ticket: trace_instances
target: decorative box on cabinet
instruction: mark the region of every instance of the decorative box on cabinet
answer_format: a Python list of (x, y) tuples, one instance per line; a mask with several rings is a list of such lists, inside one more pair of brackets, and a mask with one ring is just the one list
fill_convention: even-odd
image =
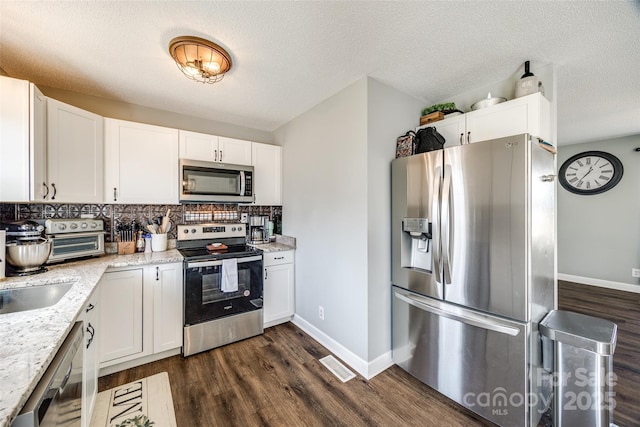
[(429, 126), (435, 127), (446, 140), (445, 147), (494, 139), (518, 134), (529, 133), (551, 142), (551, 129), (550, 102), (539, 92), (464, 114), (446, 118), (440, 121), (416, 128), (416, 130)]
[(105, 119), (105, 203), (142, 204), (179, 204), (178, 148), (179, 144), (178, 130), (174, 129), (113, 119)]
[(268, 327), (291, 320), (295, 311), (294, 288), (294, 251), (270, 252), (264, 253), (264, 262), (263, 317), (264, 327)]

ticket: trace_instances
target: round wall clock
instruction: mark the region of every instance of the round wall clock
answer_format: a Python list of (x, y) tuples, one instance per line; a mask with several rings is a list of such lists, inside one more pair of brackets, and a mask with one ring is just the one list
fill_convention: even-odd
[(616, 186), (623, 176), (623, 166), (620, 160), (612, 154), (600, 151), (587, 151), (575, 155), (566, 160), (562, 165), (559, 171), (559, 182), (565, 189), (576, 194), (585, 195), (590, 195), (602, 193)]

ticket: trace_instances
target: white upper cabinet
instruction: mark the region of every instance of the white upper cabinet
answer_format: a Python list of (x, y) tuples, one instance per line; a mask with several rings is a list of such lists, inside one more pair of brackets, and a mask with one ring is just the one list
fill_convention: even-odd
[(101, 203), (104, 199), (103, 195), (104, 141), (104, 117), (49, 98), (47, 102), (47, 171), (49, 190), (48, 201), (59, 203), (67, 202), (74, 203)]
[(179, 142), (180, 159), (187, 159), (243, 165), (251, 165), (251, 142), (249, 141), (187, 131), (179, 130)]
[(105, 137), (106, 141), (105, 158), (105, 203), (147, 204), (179, 204), (179, 186), (178, 161), (179, 143), (178, 130), (150, 125), (113, 119), (105, 119)]
[(419, 127), (417, 129), (432, 126), (446, 139), (445, 147), (470, 143), (526, 133), (539, 137), (551, 143), (551, 127), (550, 102), (538, 92), (530, 95), (515, 99), (468, 113), (447, 118), (443, 120)]
[(279, 146), (254, 142), (252, 145), (252, 163), (254, 167), (254, 178), (253, 180), (255, 205), (282, 205), (282, 148)]
[(42, 201), (46, 192), (43, 184), (46, 180), (46, 98), (35, 85), (25, 80), (16, 79), (0, 75), (0, 144), (0, 202), (9, 202)]
[(248, 141), (225, 137), (219, 137), (219, 161), (225, 163), (243, 165), (252, 165), (252, 143)]

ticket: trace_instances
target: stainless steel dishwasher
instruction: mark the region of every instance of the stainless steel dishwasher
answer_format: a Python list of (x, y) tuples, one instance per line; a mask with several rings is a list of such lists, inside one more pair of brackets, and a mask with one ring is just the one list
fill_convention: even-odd
[(17, 417), (12, 423), (12, 427), (53, 427), (58, 426), (77, 427), (81, 426), (83, 342), (83, 333), (82, 322), (76, 322), (72, 329), (40, 381)]

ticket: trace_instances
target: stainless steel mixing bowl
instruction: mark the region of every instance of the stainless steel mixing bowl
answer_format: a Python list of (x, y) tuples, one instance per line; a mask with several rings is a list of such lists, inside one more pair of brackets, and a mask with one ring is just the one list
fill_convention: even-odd
[(6, 242), (6, 261), (16, 270), (22, 272), (34, 271), (41, 267), (47, 260), (51, 251), (51, 242), (46, 239), (36, 239), (38, 240)]

